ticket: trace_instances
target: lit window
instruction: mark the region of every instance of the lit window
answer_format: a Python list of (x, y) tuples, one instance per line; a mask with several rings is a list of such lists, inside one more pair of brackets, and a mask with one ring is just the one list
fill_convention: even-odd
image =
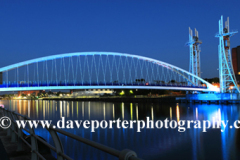
[(240, 72), (238, 72), (238, 75), (240, 75)]

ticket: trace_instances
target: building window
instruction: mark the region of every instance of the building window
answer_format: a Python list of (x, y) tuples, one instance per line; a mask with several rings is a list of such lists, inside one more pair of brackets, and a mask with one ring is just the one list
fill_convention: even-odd
[(240, 72), (238, 72), (238, 75), (240, 75)]

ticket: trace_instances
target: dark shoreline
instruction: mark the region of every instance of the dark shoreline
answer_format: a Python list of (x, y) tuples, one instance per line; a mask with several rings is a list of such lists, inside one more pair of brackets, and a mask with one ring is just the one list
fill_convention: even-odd
[(166, 97), (154, 97), (142, 98), (126, 97), (120, 97), (114, 98), (108, 97), (92, 98), (43, 98), (43, 100), (59, 100), (76, 101), (96, 101), (113, 102), (150, 102), (154, 103), (158, 102), (171, 103), (175, 103), (179, 101), (175, 99), (178, 97), (186, 97), (184, 96), (168, 96)]

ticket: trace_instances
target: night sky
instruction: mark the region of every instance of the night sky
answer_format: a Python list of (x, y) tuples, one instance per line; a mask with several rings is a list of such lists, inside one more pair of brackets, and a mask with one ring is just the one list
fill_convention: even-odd
[[(218, 76), (218, 55), (217, 57), (218, 39), (214, 36), (218, 31), (218, 21), (223, 14), (224, 22), (229, 15), (230, 19), (230, 30), (240, 29), (240, 1), (223, 1), (219, 0), (213, 1), (162, 1), (123, 0), (93, 1), (88, 0), (84, 1), (71, 1), (55, 0), (49, 1), (45, 0), (33, 1), (18, 0), (14, 1), (4, 0), (0, 0), (0, 67), (27, 60), (40, 57), (56, 54), (87, 51), (109, 51), (141, 55), (157, 59), (174, 65), (187, 70), (189, 66), (189, 49), (185, 44), (188, 40), (188, 27), (195, 28), (199, 31), (199, 38), (203, 43), (201, 46), (201, 69), (203, 78), (209, 78)], [(240, 45), (240, 32), (231, 38), (231, 48)]]

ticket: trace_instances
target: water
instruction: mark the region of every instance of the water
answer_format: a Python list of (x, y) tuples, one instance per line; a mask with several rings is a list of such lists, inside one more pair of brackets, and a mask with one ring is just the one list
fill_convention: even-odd
[[(176, 129), (143, 129), (138, 133), (135, 125), (133, 129), (117, 129), (115, 125), (112, 129), (96, 129), (95, 133), (87, 129), (80, 128), (78, 129), (64, 129), (67, 131), (83, 137), (103, 144), (114, 148), (120, 150), (128, 148), (136, 152), (139, 157), (148, 160), (171, 159), (197, 160), (206, 159), (216, 159), (220, 160), (239, 159), (240, 143), (240, 131), (237, 129), (226, 128), (225, 132), (221, 132), (220, 129), (209, 129), (204, 134), (201, 129), (186, 129), (186, 131), (181, 133)], [(73, 120), (115, 120), (119, 118), (122, 120), (146, 120), (147, 116), (155, 121), (167, 119), (179, 121), (180, 120), (212, 120), (213, 115), (216, 119), (229, 120), (229, 123), (233, 123), (235, 120), (239, 120), (240, 114), (240, 105), (224, 105), (204, 104), (200, 105), (182, 104), (126, 103), (94, 102), (67, 101), (29, 100), (12, 100), (10, 101), (0, 101), (0, 104), (4, 104), (5, 108), (9, 108), (21, 114), (27, 115), (33, 119), (46, 120), (52, 120), (54, 124), (62, 117)], [(117, 158), (98, 150), (59, 134), (64, 147), (65, 153), (74, 159), (89, 159), (94, 160), (117, 159)], [(52, 144), (54, 145), (47, 130), (43, 129), (37, 129), (36, 133)]]

